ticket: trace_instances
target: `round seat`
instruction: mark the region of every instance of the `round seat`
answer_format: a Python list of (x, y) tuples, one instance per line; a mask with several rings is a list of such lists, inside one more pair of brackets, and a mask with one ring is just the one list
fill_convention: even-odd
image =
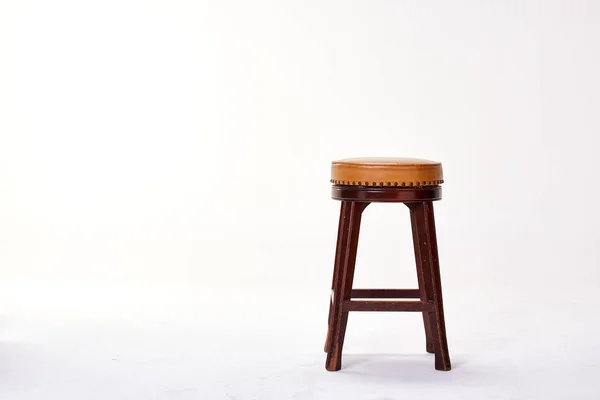
[(409, 158), (367, 157), (365, 158), (351, 158), (331, 162), (331, 182), (335, 185), (360, 186), (418, 187), (435, 186), (443, 184), (443, 172), (441, 163), (423, 159)]

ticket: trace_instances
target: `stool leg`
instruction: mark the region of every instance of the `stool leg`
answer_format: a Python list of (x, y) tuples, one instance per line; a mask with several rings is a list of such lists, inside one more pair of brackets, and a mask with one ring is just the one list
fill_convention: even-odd
[(415, 218), (418, 242), (415, 246), (418, 251), (421, 262), (423, 278), (427, 301), (433, 301), (435, 307), (433, 312), (428, 313), (435, 354), (435, 366), (436, 370), (449, 371), (451, 368), (445, 326), (442, 296), (441, 282), (433, 206), (432, 202), (426, 202), (410, 204), (411, 210), (414, 214)]
[(340, 267), (345, 257), (345, 251), (347, 240), (348, 223), (350, 218), (350, 202), (341, 201), (341, 205), (338, 229), (336, 251), (335, 255), (334, 268), (331, 290), (330, 303), (328, 319), (328, 327), (324, 350), (326, 353), (328, 350), (328, 346), (331, 342), (330, 337), (332, 333), (331, 327), (334, 313), (333, 294), (335, 284), (338, 279)]
[[(351, 219), (355, 225), (355, 234), (353, 243), (351, 245), (352, 256), (350, 265), (347, 270), (347, 275), (345, 279), (346, 284), (344, 287), (342, 301), (351, 300), (351, 291), (352, 291), (356, 257), (362, 214), (364, 210), (370, 203), (364, 202), (366, 203), (358, 203), (360, 207), (357, 215), (354, 220)], [(340, 359), (341, 357), (341, 351), (343, 348), (349, 313), (348, 311), (342, 311), (342, 314), (340, 322), (340, 332), (341, 330), (339, 349), (340, 347)]]
[[(419, 291), (420, 291), (420, 300), (425, 301), (428, 299), (424, 279), (423, 265), (420, 254), (419, 242), (417, 225), (418, 225), (416, 213), (412, 204), (406, 204), (410, 211), (412, 231), (416, 265)], [(434, 344), (431, 325), (429, 318), (429, 313), (423, 311), (422, 315), (424, 324), (426, 341), (426, 352), (434, 354)]]
[(330, 371), (336, 371), (341, 369), (341, 357), (348, 317), (348, 311), (342, 311), (342, 305), (343, 301), (349, 300), (351, 294), (355, 265), (362, 211), (369, 203), (353, 202), (349, 202), (349, 215), (347, 227), (345, 227), (341, 233), (347, 237), (344, 243), (343, 252), (343, 258), (340, 257), (337, 275), (334, 282), (333, 299), (333, 315), (330, 330), (326, 363), (326, 369)]

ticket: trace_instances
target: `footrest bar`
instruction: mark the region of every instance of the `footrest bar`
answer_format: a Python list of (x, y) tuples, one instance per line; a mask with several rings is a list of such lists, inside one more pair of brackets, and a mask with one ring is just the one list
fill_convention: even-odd
[(429, 312), (434, 311), (434, 306), (432, 302), (414, 301), (344, 301), (342, 304), (343, 311), (380, 311), (397, 312), (401, 311), (416, 312)]
[(395, 298), (399, 299), (404, 298), (420, 298), (420, 294), (419, 289), (353, 289), (351, 292), (351, 298)]

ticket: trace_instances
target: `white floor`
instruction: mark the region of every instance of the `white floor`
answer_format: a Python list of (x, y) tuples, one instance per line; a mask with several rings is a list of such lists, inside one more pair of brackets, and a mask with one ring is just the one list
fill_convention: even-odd
[(474, 302), (467, 296), (446, 296), (447, 320), (453, 369), (449, 372), (434, 371), (432, 356), (425, 353), (420, 314), (351, 314), (341, 372), (330, 373), (324, 370), (325, 355), (322, 351), (328, 297), (323, 293), (249, 293), (232, 297), (231, 293), (182, 290), (30, 290), (21, 290), (3, 291), (0, 318), (0, 398), (9, 400), (56, 399), (116, 399), (344, 399), (377, 400), (406, 399), (600, 399), (600, 333), (596, 302), (559, 299), (550, 304), (528, 299), (529, 310), (520, 308), (517, 301), (488, 303), (483, 299)]

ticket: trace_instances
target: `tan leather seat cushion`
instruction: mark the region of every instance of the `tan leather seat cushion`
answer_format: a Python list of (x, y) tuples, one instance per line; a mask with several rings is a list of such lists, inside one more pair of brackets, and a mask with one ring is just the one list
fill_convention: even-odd
[(443, 175), (442, 166), (440, 162), (421, 159), (409, 158), (368, 157), (364, 158), (351, 158), (331, 162), (331, 183), (342, 185), (373, 186), (393, 186), (397, 187), (418, 186), (434, 186), (443, 183)]

